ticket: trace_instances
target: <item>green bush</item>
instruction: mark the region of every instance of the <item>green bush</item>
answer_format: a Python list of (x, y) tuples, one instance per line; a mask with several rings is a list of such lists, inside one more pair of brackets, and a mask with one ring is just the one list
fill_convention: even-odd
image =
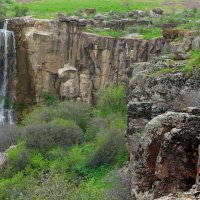
[(91, 157), (88, 163), (88, 166), (92, 168), (96, 168), (102, 165), (113, 164), (115, 163), (118, 153), (119, 155), (120, 150), (124, 144), (123, 139), (123, 137), (121, 133), (113, 130), (108, 130), (111, 131), (112, 131), (106, 139), (102, 144)]
[(101, 91), (100, 92), (98, 96), (99, 96), (99, 98), (97, 106), (100, 115), (105, 116), (111, 113), (118, 113), (125, 114), (126, 112), (126, 96), (124, 86), (120, 86), (116, 87), (109, 87)]
[(56, 105), (52, 106), (43, 106), (36, 108), (33, 112), (26, 116), (22, 123), (24, 125), (41, 124), (45, 124), (54, 120), (58, 118), (61, 119), (68, 120), (72, 120), (84, 130), (86, 129), (88, 121), (90, 117), (90, 106), (89, 106), (85, 104), (69, 102), (65, 102), (57, 103)]
[(31, 154), (29, 150), (28, 151), (23, 143), (21, 145), (20, 143), (17, 147), (10, 149), (9, 150), (7, 155), (8, 163), (6, 169), (3, 175), (5, 177), (11, 177), (15, 175), (17, 173), (24, 169), (29, 162)]
[(6, 14), (5, 6), (1, 4), (3, 3), (0, 2), (0, 18), (5, 18)]
[(12, 145), (15, 145), (16, 144), (18, 139), (20, 139), (21, 135), (21, 128), (17, 126), (16, 126), (5, 125), (0, 127), (0, 152), (3, 152)]
[(43, 150), (49, 147), (57, 145), (60, 146), (67, 148), (71, 146), (76, 144), (80, 144), (83, 140), (83, 133), (81, 129), (75, 124), (70, 122), (65, 125), (59, 125), (54, 122), (50, 122), (50, 123), (39, 125), (31, 125), (25, 128), (23, 135), (26, 143), (29, 148), (38, 148), (41, 150)]
[(86, 142), (90, 142), (95, 140), (97, 133), (101, 132), (105, 132), (103, 131), (105, 130), (109, 127), (109, 123), (107, 119), (106, 118), (96, 117), (94, 118), (92, 118), (89, 122), (87, 126), (88, 127), (84, 135), (84, 138)]
[(17, 17), (26, 16), (28, 12), (29, 11), (27, 7), (23, 7), (16, 5), (14, 8), (15, 16)]
[(190, 58), (188, 62), (185, 67), (182, 68), (182, 70), (186, 75), (190, 75), (190, 74), (192, 71), (193, 67), (195, 67), (199, 69), (200, 67), (200, 49), (196, 49), (198, 50), (191, 51), (190, 54)]
[(58, 100), (58, 98), (54, 95), (51, 93), (47, 91), (43, 91), (41, 94), (42, 100), (43, 103), (48, 106), (55, 104)]

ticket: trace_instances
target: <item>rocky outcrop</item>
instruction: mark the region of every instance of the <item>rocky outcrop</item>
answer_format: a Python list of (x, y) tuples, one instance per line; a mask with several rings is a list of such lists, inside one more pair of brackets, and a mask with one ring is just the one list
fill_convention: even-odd
[[(116, 85), (127, 81), (126, 72), (131, 63), (146, 61), (165, 52), (168, 45), (162, 39), (142, 40), (131, 38), (121, 38), (117, 39), (110, 37), (104, 37), (93, 34), (83, 32), (83, 25), (81, 19), (71, 19), (67, 21), (38, 20), (26, 17), (27, 18), (15, 18), (9, 21), (8, 27), (15, 32), (17, 44), (18, 70), (17, 101), (29, 104), (33, 104), (40, 101), (40, 97), (43, 90), (47, 90), (67, 99), (68, 93), (75, 93), (71, 96), (79, 98), (83, 101), (90, 103), (95, 103), (94, 95), (96, 91), (109, 85)], [(63, 68), (65, 64), (71, 64), (77, 71), (78, 78), (75, 80), (69, 80), (66, 84), (58, 75), (58, 70)], [(74, 91), (68, 92), (66, 88), (70, 88), (73, 84), (78, 85)]]
[[(132, 185), (133, 193), (137, 199), (153, 199), (173, 193), (181, 192), (189, 190), (195, 183), (197, 175), (198, 151), (198, 147), (200, 144), (200, 110), (192, 107), (185, 109), (182, 108), (189, 106), (199, 106), (199, 89), (200, 85), (199, 70), (194, 68), (190, 76), (185, 76), (180, 69), (184, 65), (184, 61), (180, 62), (176, 62), (166, 57), (162, 57), (153, 62), (147, 62), (133, 65), (130, 71), (131, 77), (128, 90), (128, 109), (127, 132), (127, 143), (130, 154), (130, 164), (132, 167)], [(166, 73), (162, 70), (167, 68), (171, 70)]]
[(197, 114), (193, 114), (194, 109), (191, 109), (191, 113), (185, 112), (180, 113), (172, 112), (168, 112), (162, 115), (160, 115), (152, 119), (145, 127), (143, 131), (135, 133), (129, 137), (140, 137), (140, 142), (135, 151), (131, 156), (131, 162), (133, 166), (132, 186), (135, 190), (135, 195), (137, 199), (142, 193), (145, 197), (146, 192), (152, 193), (152, 199), (167, 195), (170, 193), (175, 193), (189, 190), (195, 183), (197, 174), (198, 152), (198, 146), (200, 143), (200, 128), (199, 126), (200, 122), (199, 109)]
[(1, 153), (0, 151), (0, 175), (2, 173), (6, 165), (7, 161), (5, 154), (6, 153)]

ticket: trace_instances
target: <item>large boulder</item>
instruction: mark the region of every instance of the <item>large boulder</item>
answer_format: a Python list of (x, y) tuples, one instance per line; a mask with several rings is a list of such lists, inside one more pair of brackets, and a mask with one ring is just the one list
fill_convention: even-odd
[(61, 80), (60, 93), (62, 99), (70, 99), (78, 97), (79, 93), (79, 89), (78, 74), (77, 69), (73, 66), (69, 64), (65, 64), (64, 67), (58, 70), (58, 75)]
[(134, 165), (132, 181), (133, 186), (138, 189), (136, 196), (140, 193), (146, 191), (152, 191), (152, 195), (154, 199), (169, 194), (189, 190), (196, 181), (198, 157), (198, 147), (200, 143), (200, 115), (191, 113), (183, 112), (179, 113), (173, 112), (168, 112), (152, 119), (144, 128), (139, 146), (134, 156), (132, 155)]

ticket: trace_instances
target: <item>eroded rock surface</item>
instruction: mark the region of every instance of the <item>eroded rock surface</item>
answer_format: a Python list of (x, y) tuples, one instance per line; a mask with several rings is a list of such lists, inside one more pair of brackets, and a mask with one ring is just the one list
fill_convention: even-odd
[[(200, 87), (199, 70), (194, 68), (190, 76), (185, 76), (180, 69), (184, 65), (184, 61), (178, 62), (172, 60), (166, 57), (163, 57), (153, 62), (147, 62), (133, 65), (131, 69), (131, 78), (129, 83), (128, 96), (128, 109), (127, 142), (130, 155), (130, 165), (133, 167), (132, 172), (132, 185), (133, 193), (137, 199), (153, 199), (173, 193), (188, 191), (196, 183), (197, 175), (197, 166), (199, 154), (198, 149), (200, 142), (200, 109), (193, 107), (183, 108), (189, 106), (199, 106), (198, 96)], [(163, 73), (162, 68), (174, 68), (174, 72)]]
[[(117, 39), (110, 37), (104, 37), (89, 33), (83, 32), (84, 25), (82, 19), (69, 19), (58, 21), (33, 19), (28, 16), (23, 18), (15, 18), (9, 21), (8, 27), (15, 32), (17, 44), (18, 68), (18, 72), (17, 101), (29, 104), (33, 104), (40, 101), (42, 91), (47, 90), (52, 92), (62, 97), (68, 95), (67, 93), (76, 93), (71, 96), (75, 96), (88, 103), (95, 103), (94, 93), (100, 89), (110, 85), (116, 85), (127, 81), (126, 71), (130, 63), (147, 61), (161, 54), (166, 51), (168, 44), (163, 41), (163, 39), (142, 40), (135, 38), (121, 38)], [(70, 92), (66, 92), (64, 88), (68, 88), (77, 83), (71, 80), (66, 84), (58, 76), (58, 70), (63, 68), (66, 63), (71, 65), (77, 69), (78, 79), (78, 89)]]

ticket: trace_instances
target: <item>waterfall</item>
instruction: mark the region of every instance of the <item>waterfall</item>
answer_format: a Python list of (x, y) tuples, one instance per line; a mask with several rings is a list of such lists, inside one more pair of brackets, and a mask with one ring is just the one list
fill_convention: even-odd
[[(9, 124), (13, 124), (13, 104), (15, 97), (15, 93), (16, 81), (15, 77), (16, 73), (16, 58), (15, 39), (14, 34), (12, 31), (8, 31), (7, 28), (8, 22), (7, 19), (4, 23), (4, 25), (3, 29), (0, 29), (0, 125)], [(9, 80), (10, 75), (11, 76), (11, 80)]]

